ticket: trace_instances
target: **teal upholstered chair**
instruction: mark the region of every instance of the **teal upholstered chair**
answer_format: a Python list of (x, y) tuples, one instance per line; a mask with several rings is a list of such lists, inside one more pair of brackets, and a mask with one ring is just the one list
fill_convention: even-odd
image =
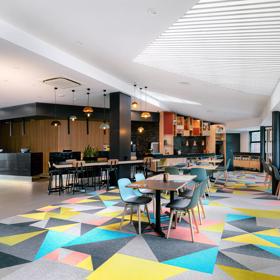
[(126, 212), (127, 212), (127, 208), (130, 207), (131, 211), (130, 212), (130, 221), (132, 221), (133, 208), (137, 206), (138, 219), (139, 227), (138, 225), (139, 230), (139, 234), (141, 234), (141, 210), (140, 206), (144, 206), (147, 213), (147, 216), (150, 224), (150, 219), (147, 204), (151, 202), (152, 199), (150, 197), (137, 195), (137, 194), (134, 189), (126, 187), (131, 184), (130, 180), (126, 178), (123, 178), (118, 180), (118, 185), (121, 198), (125, 205), (120, 226), (121, 230), (122, 226)]
[[(136, 190), (139, 194), (148, 196), (152, 198), (153, 204), (153, 209), (154, 215), (155, 217), (155, 192), (153, 190), (147, 189), (140, 189)], [(135, 176), (135, 181), (137, 182), (146, 180), (145, 175), (142, 173), (136, 173)]]

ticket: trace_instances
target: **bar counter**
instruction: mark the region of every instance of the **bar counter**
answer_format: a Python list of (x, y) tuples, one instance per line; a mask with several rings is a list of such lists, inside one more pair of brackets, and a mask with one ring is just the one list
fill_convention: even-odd
[(0, 153), (0, 176), (16, 176), (31, 177), (39, 175), (43, 172), (43, 153), (39, 152), (37, 153)]

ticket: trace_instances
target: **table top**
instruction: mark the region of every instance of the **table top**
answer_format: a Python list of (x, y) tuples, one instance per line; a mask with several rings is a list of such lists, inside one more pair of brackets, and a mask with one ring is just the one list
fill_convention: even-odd
[(223, 159), (214, 159), (208, 158), (210, 159), (203, 159), (196, 161), (202, 163), (208, 162), (206, 163), (222, 163), (223, 161)]
[[(89, 163), (85, 163), (83, 166), (87, 167), (102, 166), (109, 166), (111, 165), (107, 162), (87, 162)], [(129, 160), (127, 161), (119, 161), (117, 165), (134, 164), (142, 164), (143, 162), (143, 160)], [(64, 163), (66, 164), (53, 164), (54, 167), (59, 169), (68, 168), (72, 168), (73, 166), (73, 165), (69, 163), (70, 164)], [(156, 159), (155, 161), (157, 161)]]
[(216, 165), (217, 166), (213, 165), (194, 165), (187, 167), (187, 166), (181, 169), (185, 170), (183, 169), (185, 169), (189, 170), (195, 168), (201, 168), (207, 170), (215, 170), (219, 167)]
[(160, 174), (152, 177), (150, 177), (146, 180), (133, 183), (127, 187), (132, 188), (143, 188), (153, 190), (172, 191), (176, 191), (182, 188), (188, 184), (191, 181), (197, 177), (194, 175), (169, 175), (167, 183), (163, 181), (163, 174)]

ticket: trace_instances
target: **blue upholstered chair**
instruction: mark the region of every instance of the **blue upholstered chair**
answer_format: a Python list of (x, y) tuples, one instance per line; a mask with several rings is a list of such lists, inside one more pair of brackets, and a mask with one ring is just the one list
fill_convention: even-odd
[(137, 194), (134, 189), (126, 187), (131, 184), (130, 180), (126, 178), (123, 178), (118, 180), (118, 185), (121, 198), (125, 205), (124, 209), (120, 226), (121, 230), (122, 226), (127, 209), (129, 207), (131, 208), (130, 215), (130, 221), (132, 221), (132, 215), (134, 206), (135, 207), (137, 207), (138, 219), (139, 227), (138, 225), (139, 230), (139, 234), (141, 234), (141, 210), (140, 206), (142, 206), (143, 205), (147, 213), (147, 216), (150, 224), (150, 219), (147, 204), (151, 202), (152, 198), (146, 196), (142, 196), (138, 195)]

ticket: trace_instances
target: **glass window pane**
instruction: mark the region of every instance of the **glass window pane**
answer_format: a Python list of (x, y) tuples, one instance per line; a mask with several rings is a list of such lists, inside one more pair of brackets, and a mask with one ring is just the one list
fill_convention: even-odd
[(252, 142), (259, 141), (260, 141), (260, 131), (255, 131), (257, 132), (251, 132), (251, 140)]
[(260, 143), (251, 143), (250, 147), (250, 151), (253, 153), (260, 153)]

